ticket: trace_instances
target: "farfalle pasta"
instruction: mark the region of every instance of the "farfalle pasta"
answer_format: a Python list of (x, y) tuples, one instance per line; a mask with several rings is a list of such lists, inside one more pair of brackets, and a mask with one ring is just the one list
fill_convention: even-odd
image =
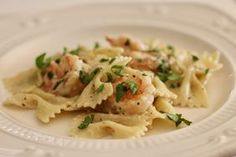
[(32, 68), (17, 75), (3, 80), (5, 86), (13, 95), (3, 102), (6, 105), (14, 105), (22, 108), (35, 110), (36, 117), (44, 123), (49, 123), (52, 118), (56, 119), (58, 114), (62, 112), (67, 112), (76, 111), (77, 115), (72, 121), (71, 128), (68, 128), (69, 135), (73, 137), (98, 138), (108, 137), (119, 138), (135, 138), (143, 136), (151, 129), (155, 119), (161, 119), (172, 122), (178, 127), (184, 127), (192, 123), (175, 110), (175, 106), (190, 107), (208, 107), (208, 98), (205, 86), (211, 75), (222, 67), (219, 61), (219, 53), (205, 53), (201, 56), (185, 51), (177, 49), (171, 45), (167, 45), (156, 41), (149, 43), (145, 43), (126, 35), (123, 35), (116, 38), (111, 36), (105, 36), (111, 47), (102, 47), (98, 44), (92, 49), (80, 47), (70, 50), (64, 48), (63, 52), (47, 58), (46, 52), (40, 55), (35, 59), (36, 68)]

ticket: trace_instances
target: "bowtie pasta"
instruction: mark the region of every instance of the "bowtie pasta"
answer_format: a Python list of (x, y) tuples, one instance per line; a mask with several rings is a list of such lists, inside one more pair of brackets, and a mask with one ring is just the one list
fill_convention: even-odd
[(92, 50), (81, 46), (71, 50), (64, 48), (63, 52), (49, 57), (44, 53), (38, 56), (35, 61), (36, 66), (13, 77), (7, 78), (3, 80), (6, 87), (13, 95), (4, 102), (5, 105), (15, 105), (27, 109), (34, 109), (38, 119), (44, 123), (49, 123), (52, 118), (56, 118), (57, 114), (64, 112), (78, 111), (78, 115), (72, 120), (72, 126), (69, 132), (70, 136), (76, 137), (99, 138), (110, 136), (114, 138), (125, 138), (140, 137), (146, 134), (147, 131), (151, 129), (155, 119), (160, 119), (171, 122), (178, 127), (183, 127), (191, 124), (191, 122), (183, 117), (182, 114), (176, 112), (175, 106), (190, 107), (207, 107), (209, 104), (205, 86), (213, 72), (219, 70), (222, 66), (219, 62), (219, 53), (205, 53), (200, 55), (177, 49), (171, 45), (167, 45), (156, 41), (145, 43), (126, 35), (122, 35), (118, 37), (106, 36), (106, 40), (111, 45), (108, 47), (101, 47), (97, 42)]

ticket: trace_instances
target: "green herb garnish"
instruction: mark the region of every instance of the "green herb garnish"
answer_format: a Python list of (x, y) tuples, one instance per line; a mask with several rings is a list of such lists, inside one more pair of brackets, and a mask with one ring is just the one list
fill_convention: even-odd
[(101, 58), (99, 62), (101, 62), (101, 63), (109, 61), (110, 60), (106, 58), (102, 58), (102, 60)]
[(163, 59), (158, 67), (158, 71), (162, 72), (166, 72), (165, 73), (169, 71), (170, 70), (169, 66), (165, 60), (164, 61)]
[(113, 77), (111, 73), (108, 72), (106, 73), (107, 77), (107, 81), (105, 82), (113, 82)]
[(94, 115), (88, 115), (88, 117), (87, 115), (78, 127), (78, 129), (84, 129), (88, 127), (90, 123), (93, 123), (94, 119)]
[(63, 50), (63, 54), (66, 54), (68, 52), (68, 48), (66, 47), (64, 47)]
[(93, 70), (90, 74), (82, 70), (80, 71), (79, 76), (80, 81), (84, 84), (88, 84), (92, 79), (93, 81), (93, 79), (96, 75), (96, 74), (100, 72), (100, 68), (97, 68)]
[(175, 74), (177, 73), (170, 72), (169, 74), (168, 72), (168, 76), (167, 79), (170, 80), (174, 81), (179, 79), (179, 75)]
[(81, 70), (79, 74), (79, 78), (82, 83), (84, 84), (88, 84), (90, 81), (90, 75), (86, 72)]
[(162, 82), (166, 82), (168, 79), (168, 74), (167, 73), (159, 72), (158, 71), (157, 75)]
[(180, 76), (175, 73), (174, 73), (171, 71), (167, 72), (166, 73), (164, 72), (157, 72), (157, 75), (161, 81), (165, 82), (169, 80), (174, 81), (181, 79), (180, 78)]
[(80, 46), (79, 48), (78, 46), (77, 48), (70, 51), (68, 52), (73, 55), (77, 55), (78, 57), (78, 55), (81, 50)]
[(137, 90), (138, 92), (138, 87), (136, 83), (135, 82), (131, 80), (127, 80), (126, 82), (125, 80), (125, 85), (126, 83), (129, 87), (131, 91), (131, 92), (133, 95), (136, 94)]
[(94, 77), (100, 72), (101, 68), (100, 69), (99, 67), (95, 69), (91, 72), (90, 77), (90, 81), (93, 80)]
[(175, 54), (175, 47), (174, 47), (171, 45), (167, 45), (167, 49), (170, 53), (170, 55), (174, 56)]
[(109, 62), (109, 64), (112, 64), (115, 60), (115, 58), (112, 58)]
[(159, 53), (161, 51), (160, 48), (156, 48), (158, 47), (150, 49), (149, 49), (144, 52), (146, 52), (153, 53), (151, 52)]
[(209, 68), (205, 69), (205, 73), (204, 71), (205, 75), (207, 75), (209, 71)]
[(66, 55), (64, 54), (69, 53), (73, 55), (77, 55), (78, 57), (78, 55), (81, 50), (81, 49), (78, 45), (78, 47), (69, 51), (67, 47), (64, 47), (63, 50), (63, 55)]
[(114, 65), (111, 67), (111, 71), (115, 74), (119, 76), (123, 76), (121, 74), (124, 68), (124, 66), (120, 65)]
[(133, 94), (133, 95), (137, 93), (138, 89), (138, 85), (133, 81), (132, 80), (128, 80), (126, 81), (121, 83), (116, 86), (116, 102), (119, 102), (127, 91), (129, 90), (127, 89), (130, 89), (132, 94)]
[(192, 60), (193, 62), (197, 62), (199, 59), (197, 56), (193, 55), (192, 56)]
[(95, 42), (94, 49), (96, 49), (100, 48), (100, 44), (97, 42)]
[(174, 122), (175, 122), (177, 128), (182, 122), (185, 123), (186, 125), (190, 125), (192, 122), (184, 118), (182, 118), (182, 114), (176, 114), (164, 113), (167, 115), (168, 119)]
[(96, 90), (97, 94), (98, 93), (102, 92), (104, 88), (104, 84), (101, 84)]
[(37, 67), (40, 69), (46, 68), (50, 63), (51, 62), (51, 58), (49, 58), (45, 59), (46, 53), (44, 53), (40, 55), (36, 58), (35, 62)]
[(180, 79), (180, 76), (172, 71), (168, 65), (163, 59), (161, 63), (158, 67), (157, 70), (158, 72), (156, 73), (157, 75), (161, 81), (165, 82), (169, 80), (174, 81)]
[(119, 102), (124, 95), (126, 91), (127, 92), (128, 89), (127, 88), (124, 84), (120, 83), (122, 84), (118, 84), (116, 87), (116, 102)]

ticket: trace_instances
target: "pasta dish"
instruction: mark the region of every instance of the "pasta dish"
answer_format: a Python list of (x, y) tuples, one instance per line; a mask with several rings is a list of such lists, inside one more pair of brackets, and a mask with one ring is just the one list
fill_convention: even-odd
[(105, 37), (110, 46), (102, 46), (97, 42), (93, 48), (80, 46), (74, 49), (63, 48), (63, 51), (52, 56), (43, 53), (36, 57), (35, 62), (35, 67), (3, 80), (6, 88), (13, 94), (4, 101), (4, 105), (12, 105), (27, 109), (31, 109), (35, 110), (36, 117), (43, 123), (48, 123), (59, 114), (63, 112), (76, 112), (77, 116), (72, 121), (69, 135), (73, 137), (100, 138), (110, 136), (114, 138), (132, 138), (144, 136), (152, 127), (154, 120), (159, 119), (172, 122), (177, 127), (184, 127), (190, 125), (192, 122), (184, 117), (181, 113), (177, 113), (175, 107), (208, 107), (208, 98), (205, 86), (211, 76), (215, 71), (219, 70), (222, 66), (219, 62), (219, 53), (206, 53), (200, 54), (178, 49), (174, 46), (162, 43), (156, 40), (146, 43), (127, 35), (122, 35), (117, 37), (109, 36)]

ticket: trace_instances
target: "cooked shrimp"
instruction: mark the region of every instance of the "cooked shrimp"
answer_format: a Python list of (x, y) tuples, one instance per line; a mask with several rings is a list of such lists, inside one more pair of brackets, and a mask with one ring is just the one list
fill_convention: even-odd
[(130, 56), (133, 58), (131, 62), (130, 61), (129, 66), (135, 69), (142, 70), (152, 71), (155, 72), (157, 68), (158, 65), (157, 58), (147, 53), (136, 51), (129, 53), (129, 57)]
[(51, 62), (48, 67), (43, 70), (43, 83), (42, 87), (45, 91), (57, 94), (57, 95), (66, 96), (70, 97), (76, 95), (82, 91), (84, 87), (84, 85), (80, 82), (79, 77), (79, 71), (83, 69), (88, 69), (88, 66), (79, 59), (78, 56), (73, 55), (69, 54), (64, 54), (66, 55), (62, 56), (59, 60)]
[(70, 97), (80, 94), (82, 92), (86, 85), (82, 83), (79, 79), (79, 73), (76, 71), (70, 71), (72, 72), (68, 72), (63, 79), (63, 83), (62, 83), (54, 90), (55, 94), (65, 96)]
[(132, 51), (140, 51), (145, 50), (145, 46), (141, 41), (134, 39), (133, 39), (130, 37), (126, 35), (122, 35), (116, 38), (110, 36), (106, 36), (106, 40), (113, 46), (117, 46), (122, 47), (126, 49), (130, 49)]
[[(152, 105), (154, 100), (154, 96), (153, 94), (154, 88), (151, 82), (151, 79), (149, 78), (142, 79), (137, 77), (136, 75), (133, 75), (129, 76), (125, 76), (117, 78), (113, 83), (113, 86), (114, 92), (112, 96), (108, 98), (108, 99), (105, 103), (108, 108), (110, 108), (111, 113), (112, 112), (131, 115), (132, 114), (140, 114), (144, 112), (148, 107)], [(117, 96), (117, 86), (122, 83), (127, 81), (132, 81), (136, 84), (138, 88), (136, 93), (134, 93), (129, 89), (125, 92), (121, 99), (117, 102), (116, 96)]]
[(157, 65), (156, 61), (146, 58), (144, 59), (132, 59), (131, 61), (128, 65), (129, 67), (140, 70), (153, 71), (153, 72), (156, 71), (157, 67)]
[(146, 46), (141, 42), (138, 40), (132, 38), (125, 35), (123, 35), (116, 38), (110, 36), (106, 36), (106, 40), (113, 46), (117, 46), (122, 47), (125, 49), (125, 52), (122, 54), (126, 56), (130, 56), (133, 58), (131, 62), (130, 61), (129, 66), (135, 69), (144, 70), (155, 71), (157, 67), (156, 59), (157, 58), (152, 55), (141, 51), (144, 51)]

